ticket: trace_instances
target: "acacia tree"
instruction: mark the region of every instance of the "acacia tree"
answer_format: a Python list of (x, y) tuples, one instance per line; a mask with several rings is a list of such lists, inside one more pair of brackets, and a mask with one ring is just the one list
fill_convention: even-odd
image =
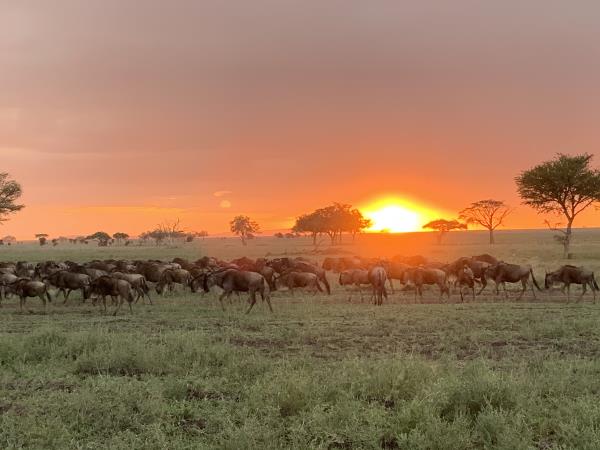
[(7, 220), (6, 216), (12, 213), (14, 213), (24, 208), (24, 205), (16, 203), (22, 194), (22, 189), (19, 183), (10, 179), (8, 173), (0, 173), (0, 223)]
[(548, 227), (562, 233), (556, 238), (563, 246), (564, 258), (571, 258), (570, 247), (572, 240), (572, 226), (576, 217), (589, 206), (596, 202), (600, 202), (600, 171), (591, 167), (592, 155), (586, 153), (574, 156), (559, 154), (552, 160), (544, 162), (528, 170), (523, 171), (515, 179), (519, 195), (525, 204), (532, 207), (541, 213), (552, 213), (563, 216), (566, 221), (566, 229), (559, 229), (560, 224)]
[(247, 245), (246, 242), (247, 239), (252, 239), (255, 233), (260, 233), (260, 227), (258, 223), (250, 219), (248, 216), (238, 215), (230, 222), (230, 228), (231, 232), (240, 236), (243, 245)]
[(423, 229), (429, 229), (434, 230), (438, 232), (437, 237), (437, 241), (438, 245), (440, 245), (444, 236), (450, 231), (455, 230), (467, 229), (467, 225), (456, 220), (439, 219), (426, 223), (428, 224), (423, 225)]
[(464, 221), (468, 224), (477, 224), (485, 228), (489, 231), (489, 242), (491, 245), (495, 243), (494, 232), (498, 227), (502, 225), (505, 218), (514, 210), (502, 201), (490, 199), (477, 201), (473, 203), (468, 207), (459, 212), (459, 219)]
[(87, 240), (97, 240), (98, 242), (98, 246), (106, 247), (108, 244), (111, 238), (111, 236), (107, 233), (103, 231), (99, 231), (95, 233), (86, 237)]
[(130, 236), (126, 233), (122, 232), (118, 232), (113, 234), (113, 239), (115, 239), (119, 244), (123, 241), (128, 239), (129, 237)]
[(38, 239), (40, 246), (42, 246), (46, 245), (47, 241), (47, 239), (49, 235), (45, 233), (38, 233), (36, 234), (35, 235), (36, 239)]

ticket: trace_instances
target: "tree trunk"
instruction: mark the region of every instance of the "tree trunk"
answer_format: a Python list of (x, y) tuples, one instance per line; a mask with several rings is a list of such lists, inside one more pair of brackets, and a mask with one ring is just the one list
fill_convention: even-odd
[(495, 244), (494, 234), (494, 230), (493, 229), (489, 229), (489, 244), (491, 245)]
[(312, 236), (313, 245), (316, 246), (317, 235), (318, 234), (314, 232), (313, 231)]
[(243, 245), (245, 246), (247, 245), (246, 243), (245, 236), (242, 234), (241, 233), (240, 237)]
[(565, 237), (563, 247), (564, 245), (564, 258), (567, 259), (571, 259), (570, 248), (572, 237), (572, 229), (573, 219), (569, 219), (567, 225)]

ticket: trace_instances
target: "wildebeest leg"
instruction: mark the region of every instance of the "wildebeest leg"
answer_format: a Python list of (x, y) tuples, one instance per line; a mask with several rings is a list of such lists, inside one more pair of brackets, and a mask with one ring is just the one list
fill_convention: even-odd
[(260, 292), (262, 300), (265, 301), (266, 301), (271, 313), (273, 313), (272, 304), (271, 306), (270, 297), (270, 293), (268, 292), (265, 294), (264, 290), (261, 290)]
[(121, 296), (119, 296), (117, 301), (117, 305), (112, 315), (115, 316), (116, 316), (121, 307), (123, 300)]
[(478, 295), (480, 295), (487, 286), (487, 281), (485, 277), (482, 277), (481, 280), (482, 287), (481, 288), (477, 294)]
[(21, 296), (20, 297), (20, 304), (19, 302), (20, 307), (20, 311), (22, 314), (23, 310), (23, 306), (25, 302), (25, 297)]
[(532, 278), (531, 285), (530, 284), (532, 292), (532, 293), (535, 300), (537, 300), (537, 296), (534, 289), (534, 282)]
[(394, 293), (394, 288), (392, 280), (392, 278), (390, 278), (388, 279), (390, 287), (390, 291), (393, 295)]
[(582, 300), (584, 296), (587, 291), (587, 282), (583, 282), (585, 283), (582, 283), (582, 291), (578, 301), (580, 301)]
[(221, 305), (223, 311), (225, 311), (223, 300), (225, 296), (227, 293), (225, 290), (219, 297), (219, 301)]
[(64, 294), (64, 298), (63, 305), (65, 305), (67, 303), (69, 295), (70, 295), (71, 291), (71, 289), (68, 289), (68, 290), (66, 293), (63, 288), (62, 291)]
[(567, 298), (567, 303), (570, 303), (570, 284), (565, 283), (566, 292)]
[[(517, 299), (517, 301), (521, 300), (521, 299), (526, 291), (528, 282), (527, 279), (523, 279), (521, 280), (522, 284), (522, 290), (520, 294)], [(533, 290), (533, 287), (532, 288)]]
[(463, 291), (464, 286), (461, 283), (459, 291), (461, 300), (461, 303), (464, 302)]
[(250, 298), (249, 296), (250, 303), (249, 307), (246, 312), (247, 315), (251, 310), (256, 302), (256, 293), (253, 289), (251, 292), (250, 290)]

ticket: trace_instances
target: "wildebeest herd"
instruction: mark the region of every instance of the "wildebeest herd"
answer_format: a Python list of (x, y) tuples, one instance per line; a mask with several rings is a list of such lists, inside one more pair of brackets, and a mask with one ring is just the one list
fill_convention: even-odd
[[(332, 294), (327, 272), (336, 273), (340, 286), (357, 290), (363, 302), (363, 287), (367, 288), (371, 300), (378, 306), (388, 299), (388, 288), (394, 293), (394, 281), (400, 284), (403, 292), (413, 292), (415, 303), (423, 298), (423, 288), (430, 285), (438, 290), (440, 300), (450, 299), (452, 292), (458, 290), (461, 301), (465, 301), (465, 291), (473, 300), (485, 290), (489, 282), (493, 280), (496, 296), (501, 286), (507, 299), (506, 283), (521, 283), (521, 290), (517, 299), (521, 299), (529, 287), (536, 298), (535, 289), (542, 291), (530, 266), (507, 263), (486, 254), (469, 257), (462, 257), (450, 263), (435, 262), (421, 256), (405, 257), (399, 256), (388, 259), (352, 257), (326, 257), (321, 264), (304, 257), (268, 259), (264, 258), (252, 259), (244, 257), (227, 262), (206, 256), (193, 262), (180, 258), (167, 262), (158, 260), (95, 260), (87, 263), (46, 261), (35, 264), (21, 261), (0, 263), (0, 300), (18, 296), (21, 312), (28, 297), (39, 297), (46, 309), (46, 302), (63, 295), (65, 305), (72, 291), (80, 291), (83, 303), (89, 299), (94, 305), (100, 299), (106, 312), (106, 297), (110, 297), (115, 308), (112, 315), (117, 314), (125, 301), (132, 311), (132, 305), (141, 299), (152, 304), (151, 287), (160, 296), (175, 290), (178, 285), (193, 292), (209, 292), (214, 285), (223, 289), (218, 301), (225, 309), (224, 301), (234, 293), (249, 293), (247, 314), (254, 307), (258, 294), (272, 312), (271, 293), (286, 288), (292, 295), (296, 289)], [(571, 265), (566, 265), (545, 275), (544, 289), (549, 289), (558, 285), (570, 301), (570, 286), (575, 283), (582, 286), (581, 299), (589, 287), (596, 302), (596, 291), (600, 290), (592, 271)]]

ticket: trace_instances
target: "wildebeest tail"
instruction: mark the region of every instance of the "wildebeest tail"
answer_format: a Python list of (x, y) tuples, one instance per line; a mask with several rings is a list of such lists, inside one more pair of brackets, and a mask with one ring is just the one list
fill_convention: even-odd
[(316, 280), (316, 284), (317, 288), (319, 291), (320, 292), (324, 292), (324, 291), (319, 282), (319, 281), (318, 277)]
[(600, 291), (600, 288), (597, 283), (595, 277), (594, 273), (592, 273), (592, 280), (593, 286), (595, 290)]
[(536, 288), (540, 291), (542, 291), (542, 290), (539, 285), (533, 273), (532, 267), (531, 269), (530, 267), (530, 273), (532, 280), (532, 281)]

